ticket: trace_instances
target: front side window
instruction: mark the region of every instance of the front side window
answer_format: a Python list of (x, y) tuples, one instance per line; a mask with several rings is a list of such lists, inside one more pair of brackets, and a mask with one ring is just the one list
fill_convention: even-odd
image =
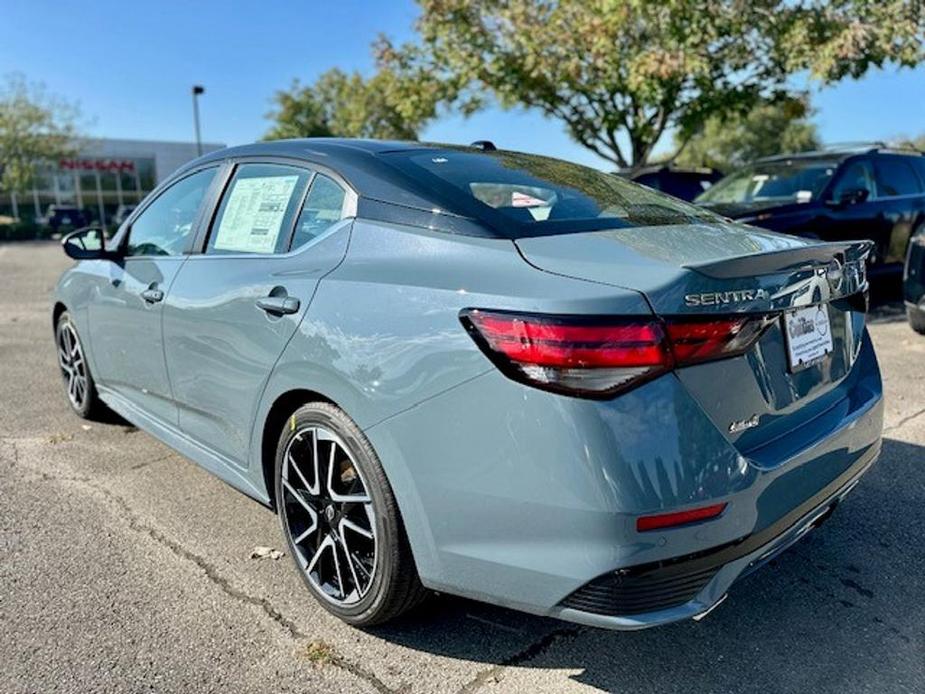
[(867, 191), (869, 200), (877, 197), (877, 188), (875, 184), (872, 168), (870, 162), (865, 160), (859, 160), (847, 165), (836, 183), (831, 195), (833, 200), (838, 200), (847, 193), (853, 193), (861, 190)]
[(274, 164), (242, 164), (238, 168), (222, 200), (210, 233), (206, 253), (211, 254), (263, 254), (284, 253), (288, 249), (290, 233), (306, 186), (312, 174), (306, 169)]
[(889, 157), (881, 157), (876, 162), (875, 169), (878, 188), (882, 197), (887, 197), (917, 194), (921, 192), (920, 184), (916, 174), (908, 163), (899, 158)]
[(200, 208), (217, 170), (215, 167), (197, 172), (175, 183), (161, 194), (147, 207), (133, 223), (129, 232), (126, 247), (126, 256), (154, 255), (161, 256), (181, 255), (185, 250)]
[(292, 249), (298, 248), (321, 235), (344, 217), (343, 211), (346, 194), (343, 188), (323, 174), (319, 174), (314, 178), (297, 222), (292, 244)]

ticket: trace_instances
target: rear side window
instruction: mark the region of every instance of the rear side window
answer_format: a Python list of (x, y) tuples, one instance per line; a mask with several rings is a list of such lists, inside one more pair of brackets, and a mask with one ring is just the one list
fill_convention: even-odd
[(515, 236), (634, 226), (674, 224), (718, 220), (713, 214), (625, 180), (615, 175), (556, 159), (505, 151), (479, 152), (448, 148), (436, 150), (391, 152), (383, 155), (391, 164), (450, 203), (450, 210), (487, 221), (497, 229), (514, 230)]
[(921, 181), (925, 182), (925, 156), (917, 156), (909, 159), (909, 161), (913, 166), (918, 174)]
[(296, 249), (318, 237), (344, 218), (344, 205), (346, 197), (345, 189), (323, 174), (317, 174), (312, 182), (311, 187), (306, 198), (297, 222), (292, 244), (292, 249)]
[(881, 197), (908, 195), (916, 194), (921, 192), (921, 184), (916, 174), (909, 163), (898, 157), (881, 157), (876, 160), (875, 167), (876, 177), (879, 193)]
[(265, 254), (282, 253), (288, 251), (291, 229), (306, 187), (311, 177), (311, 172), (305, 169), (273, 164), (242, 164), (238, 168), (223, 197), (212, 227), (206, 251), (209, 254)]

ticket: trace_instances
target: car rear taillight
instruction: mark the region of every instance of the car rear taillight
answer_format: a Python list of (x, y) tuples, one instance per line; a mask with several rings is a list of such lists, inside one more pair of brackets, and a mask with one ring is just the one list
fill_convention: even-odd
[(748, 350), (763, 333), (770, 323), (776, 318), (772, 315), (697, 318), (676, 317), (665, 319), (666, 330), (677, 367), (739, 355)]
[(771, 320), (766, 316), (738, 316), (726, 318), (681, 318), (664, 320), (653, 317), (594, 317), (550, 315), (467, 309), (460, 313), (461, 321), (486, 355), (510, 378), (547, 390), (585, 397), (608, 397), (638, 385), (676, 367), (741, 354), (756, 341)]

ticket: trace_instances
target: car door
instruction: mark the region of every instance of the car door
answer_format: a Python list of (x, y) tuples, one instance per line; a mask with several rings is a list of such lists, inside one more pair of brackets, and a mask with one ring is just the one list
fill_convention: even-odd
[(164, 320), (165, 352), (182, 431), (228, 463), (246, 468), (251, 429), (259, 400), (272, 369), (305, 313), (320, 278), (340, 263), (346, 251), (350, 222), (357, 199), (347, 186), (332, 175), (284, 162), (246, 161), (238, 163), (198, 254), (193, 254), (180, 271), (167, 298)]
[[(873, 160), (865, 157), (846, 161), (836, 176), (826, 197), (826, 204), (820, 207), (819, 219), (814, 223), (814, 230), (822, 240), (830, 241), (870, 239), (875, 243), (875, 249), (872, 255), (872, 262), (879, 263), (889, 245), (890, 239), (890, 229), (885, 220), (883, 212), (885, 205), (881, 198), (875, 179)], [(846, 194), (865, 190), (866, 198), (839, 202)]]
[(887, 230), (888, 238), (882, 257), (884, 264), (896, 264), (904, 262), (908, 243), (916, 221), (925, 208), (925, 199), (922, 194), (922, 183), (906, 156), (883, 154), (875, 159), (875, 177), (881, 205), (879, 212), (881, 216), (880, 224)]
[(149, 201), (134, 219), (119, 244), (117, 259), (108, 264), (108, 276), (98, 286), (97, 294), (89, 305), (90, 338), (94, 355), (97, 381), (104, 391), (108, 389), (158, 420), (176, 425), (177, 415), (166, 370), (161, 325), (163, 301), (180, 267), (186, 259), (218, 168), (212, 166), (193, 172), (173, 183)]

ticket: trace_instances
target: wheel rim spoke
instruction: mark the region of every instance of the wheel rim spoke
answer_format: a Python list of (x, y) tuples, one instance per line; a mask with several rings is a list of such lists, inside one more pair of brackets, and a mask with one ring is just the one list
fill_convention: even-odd
[(314, 510), (302, 497), (302, 495), (291, 486), (288, 481), (284, 480), (283, 485), (284, 487), (308, 513), (317, 522), (317, 516)]
[[(363, 528), (349, 520), (345, 518), (341, 520), (341, 528), (347, 528), (369, 539), (373, 539), (373, 532)], [(341, 532), (343, 538), (343, 529)]]
[(294, 470), (304, 486), (311, 494), (318, 495), (319, 489), (317, 475), (317, 469), (316, 467), (314, 477), (315, 481), (315, 485), (309, 484), (309, 483), (303, 474), (299, 466), (290, 454), (287, 458), (287, 462), (290, 468)]
[(347, 594), (343, 577), (338, 549), (338, 541), (330, 534), (332, 554), (334, 560), (336, 576), (337, 576), (338, 589), (340, 593), (340, 597), (343, 601), (347, 599)]
[(65, 379), (68, 397), (75, 408), (81, 409), (87, 396), (88, 386), (85, 364), (79, 340), (73, 327), (66, 322), (59, 327), (58, 336), (58, 357), (60, 368)]
[(365, 596), (372, 584), (376, 566), (377, 540), (372, 501), (359, 469), (349, 451), (338, 436), (321, 427), (305, 427), (292, 437), (286, 449), (282, 471), (284, 526), (307, 579), (324, 598), (340, 605), (354, 604)]
[(332, 500), (341, 503), (356, 503), (361, 504), (370, 503), (370, 498), (365, 494), (342, 494), (336, 490), (333, 480), (333, 476), (336, 465), (336, 453), (340, 447), (335, 442), (330, 448), (330, 452), (327, 470), (327, 490)]

